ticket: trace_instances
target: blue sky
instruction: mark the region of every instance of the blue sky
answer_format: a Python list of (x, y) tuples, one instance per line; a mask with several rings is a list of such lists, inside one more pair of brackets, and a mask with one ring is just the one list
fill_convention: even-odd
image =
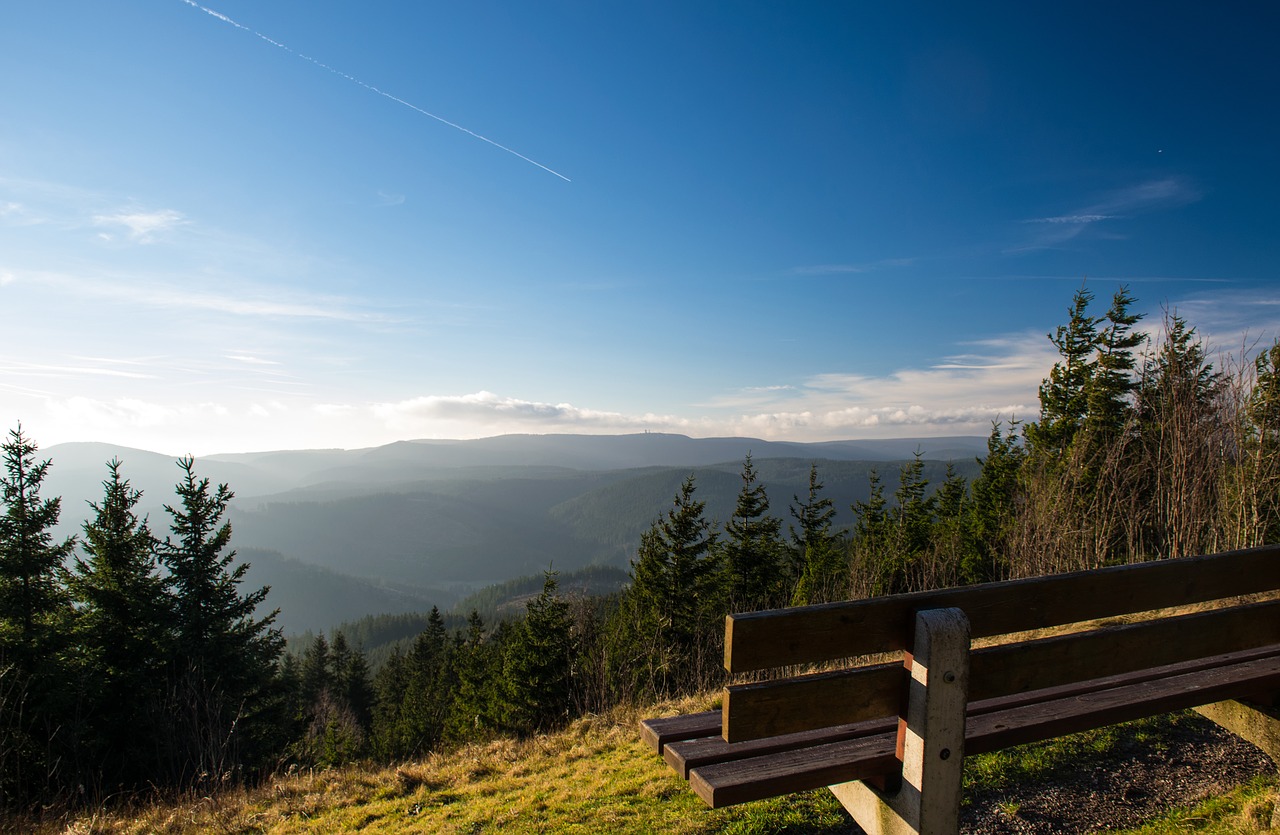
[(1166, 305), (1185, 315), (1213, 345), (1230, 352), (1280, 335), (1279, 66), (1273, 49), (1280, 13), (1273, 5), (1123, 4), (408, 3), (52, 0), (7, 4), (0, 32), (0, 416), (42, 443), (99, 439), (173, 454), (311, 447), (363, 447), (406, 438), (470, 438), (503, 433), (664, 431), (801, 440), (986, 433), (994, 417), (1035, 417), (1037, 384), (1053, 362), (1049, 333), (1086, 277), (1099, 309), (1126, 282), (1154, 327)]

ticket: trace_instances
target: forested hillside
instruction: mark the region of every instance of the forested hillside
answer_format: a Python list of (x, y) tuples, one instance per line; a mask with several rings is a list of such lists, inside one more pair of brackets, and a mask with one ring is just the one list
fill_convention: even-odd
[[(471, 610), (408, 615), (314, 636), (290, 653), (270, 613), (272, 599), (230, 550), (230, 489), (198, 476), (192, 460), (180, 459), (163, 535), (136, 511), (141, 497), (118, 462), (107, 464), (101, 494), (76, 540), (53, 536), (61, 502), (41, 493), (50, 467), (21, 427), (3, 444), (3, 514), (0, 518), (0, 790), (11, 809), (82, 797), (90, 801), (120, 792), (199, 788), (255, 779), (273, 767), (337, 764), (366, 757), (391, 762), (466, 743), (541, 733), (582, 715), (718, 687), (726, 612), (811, 603), (1247, 547), (1280, 541), (1280, 342), (1246, 356), (1212, 359), (1190, 323), (1171, 312), (1152, 338), (1140, 330), (1125, 289), (1099, 314), (1083, 287), (1050, 339), (1060, 354), (1040, 388), (1037, 421), (993, 425), (985, 456), (972, 473), (917, 456), (883, 468), (745, 455), (731, 467), (565, 474), (533, 507), (519, 477), (475, 480), (440, 492), (404, 491), (366, 528), (328, 501), (300, 510), (307, 525), (338, 541), (335, 551), (360, 551), (362, 540), (385, 532), (407, 567), (425, 558), (413, 550), (415, 505), (427, 506), (456, 533), (487, 522), (469, 499), (500, 505), (524, 523), (544, 520), (623, 551), (629, 529), (636, 532), (626, 585), (613, 593), (562, 588), (555, 555), (507, 533), (489, 541), (520, 559), (530, 550), (552, 567), (525, 596), (519, 616), (475, 598)], [(847, 528), (829, 484), (865, 475), (866, 489), (848, 502)], [(362, 645), (377, 633), (393, 648), (374, 665)], [(662, 512), (634, 509), (658, 492), (667, 494)], [(730, 505), (711, 505), (708, 484), (734, 496)]]

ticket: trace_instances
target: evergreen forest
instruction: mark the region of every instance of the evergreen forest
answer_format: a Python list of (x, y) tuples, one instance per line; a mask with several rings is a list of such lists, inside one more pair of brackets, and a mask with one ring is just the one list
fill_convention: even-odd
[(1085, 285), (1071, 299), (1065, 322), (1047, 336), (1059, 355), (1039, 388), (1039, 415), (994, 423), (975, 477), (951, 469), (931, 484), (920, 453), (889, 472), (871, 471), (868, 499), (854, 503), (852, 527), (838, 528), (819, 460), (810, 465), (807, 490), (787, 497), (770, 496), (750, 455), (742, 462), (736, 504), (724, 523), (709, 518), (691, 474), (635, 544), (626, 586), (606, 595), (561, 592), (559, 575), (549, 569), (515, 617), (490, 604), (465, 613), (431, 610), (390, 652), (367, 653), (365, 633), (352, 629), (316, 634), (288, 649), (270, 611), (270, 592), (246, 583), (247, 563), (235, 561), (227, 510), (233, 491), (199, 476), (194, 460), (180, 459), (162, 530), (136, 511), (140, 498), (119, 461), (106, 462), (102, 490), (77, 536), (59, 540), (51, 532), (64, 508), (40, 491), (49, 467), (23, 426), (9, 431), (0, 458), (0, 809), (96, 804), (156, 792), (211, 791), (290, 768), (418, 758), (442, 748), (504, 736), (529, 737), (621, 703), (639, 704), (720, 687), (724, 615), (730, 612), (841, 600), (1244, 548), (1280, 541), (1280, 342), (1213, 356), (1193, 325), (1171, 310), (1153, 327), (1143, 327), (1126, 287), (1100, 305)]

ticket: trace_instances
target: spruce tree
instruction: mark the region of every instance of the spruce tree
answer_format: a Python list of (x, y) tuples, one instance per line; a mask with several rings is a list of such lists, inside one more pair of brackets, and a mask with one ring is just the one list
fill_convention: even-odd
[(832, 522), (836, 513), (831, 499), (821, 495), (824, 484), (818, 480), (817, 463), (811, 463), (806, 501), (794, 495), (790, 513), (799, 525), (799, 530), (791, 526), (791, 570), (794, 586), (791, 599), (792, 606), (842, 599), (848, 584), (848, 569), (842, 541), (832, 532)]
[(119, 460), (109, 461), (102, 501), (89, 503), (94, 517), (83, 525), (83, 557), (76, 556), (69, 587), (79, 612), (77, 634), (85, 659), (82, 671), (83, 699), (87, 704), (92, 739), (83, 741), (83, 748), (96, 750), (94, 766), (105, 785), (137, 786), (154, 779), (159, 765), (155, 758), (159, 743), (155, 730), (165, 697), (165, 664), (173, 627), (167, 581), (160, 573), (156, 551), (157, 543), (145, 518), (139, 518), (135, 510), (142, 494), (121, 476)]
[(74, 548), (74, 539), (56, 541), (51, 531), (58, 521), (61, 506), (58, 498), (42, 499), (40, 492), (50, 461), (36, 462), (37, 445), (26, 436), (19, 425), (0, 448), (3, 458), (0, 493), (4, 511), (0, 518), (0, 806), (23, 806), (38, 796), (50, 796), (60, 788), (59, 781), (70, 778), (63, 765), (74, 757), (78, 733), (61, 733), (76, 724), (73, 720), (73, 667), (69, 653), (72, 613), (65, 584), (63, 564)]
[(171, 535), (160, 548), (161, 561), (170, 574), (174, 592), (175, 630), (172, 681), (176, 726), (174, 756), (175, 777), (182, 783), (222, 778), (243, 766), (257, 766), (271, 756), (281, 704), (273, 673), (284, 642), (274, 626), (275, 611), (259, 618), (255, 613), (268, 594), (268, 587), (242, 593), (240, 588), (250, 564), (234, 564), (235, 550), (228, 550), (232, 527), (223, 517), (234, 494), (224, 483), (212, 490), (209, 478), (196, 478), (193, 458), (185, 457), (177, 461), (183, 475), (175, 488), (179, 504), (164, 506), (171, 519)]
[(930, 577), (926, 579), (930, 585), (942, 587), (960, 585), (971, 581), (966, 574), (965, 567), (975, 561), (975, 545), (970, 522), (968, 482), (956, 472), (953, 464), (948, 462), (945, 478), (935, 494), (935, 515), (930, 536), (933, 557)]
[(1133, 330), (1142, 317), (1129, 311), (1135, 300), (1124, 286), (1113, 295), (1112, 303), (1105, 317), (1106, 324), (1097, 334), (1095, 355), (1086, 389), (1086, 428), (1096, 435), (1101, 435), (1100, 441), (1112, 440), (1122, 432), (1132, 412), (1131, 398), (1138, 384), (1135, 374), (1137, 363), (1135, 351), (1145, 343), (1145, 335)]
[(961, 582), (974, 583), (1003, 579), (1007, 571), (1007, 548), (1009, 535), (1015, 520), (1023, 462), (1026, 454), (1017, 434), (1017, 421), (1013, 420), (1002, 434), (1000, 422), (994, 422), (987, 442), (988, 456), (979, 460), (981, 471), (971, 484), (970, 524), (974, 545), (970, 560), (961, 565)]
[(1041, 409), (1039, 422), (1026, 425), (1026, 436), (1034, 447), (1049, 456), (1058, 456), (1065, 452), (1082, 426), (1088, 411), (1089, 388), (1093, 358), (1097, 347), (1099, 318), (1088, 315), (1087, 309), (1094, 295), (1083, 286), (1075, 292), (1067, 324), (1060, 326), (1048, 337), (1057, 349), (1060, 357), (1038, 390)]
[(612, 654), (611, 677), (625, 695), (662, 696), (695, 688), (711, 680), (706, 666), (723, 635), (722, 623), (728, 595), (725, 576), (715, 545), (718, 538), (704, 515), (705, 502), (695, 499), (695, 480), (692, 474), (683, 481), (668, 511), (642, 534), (636, 559), (632, 563), (632, 584), (611, 620)]
[[(452, 678), (451, 647), (447, 630), (438, 607), (433, 606), (425, 629), (417, 636), (410, 651), (399, 660), (393, 670), (384, 669), (379, 690), (380, 716), (375, 720), (380, 748), (389, 755), (399, 757), (422, 756), (438, 747), (442, 739), (455, 688)], [(383, 707), (384, 699), (395, 699), (398, 692), (398, 704), (392, 708)]]
[(781, 520), (769, 515), (769, 501), (763, 484), (758, 481), (758, 474), (748, 453), (741, 471), (742, 484), (733, 513), (726, 525), (722, 548), (725, 567), (729, 575), (731, 608), (739, 611), (766, 608), (780, 601), (782, 589), (782, 545), (779, 535)]
[(881, 477), (876, 469), (872, 468), (868, 473), (869, 495), (866, 501), (855, 501), (851, 507), (855, 520), (851, 541), (854, 574), (851, 578), (852, 591), (857, 595), (868, 596), (889, 593), (884, 587), (883, 578), (894, 558), (893, 539)]
[(0, 496), (5, 510), (0, 517), (0, 662), (14, 665), (25, 674), (31, 675), (52, 659), (64, 642), (70, 611), (62, 567), (76, 545), (73, 537), (56, 543), (51, 530), (59, 521), (61, 498), (42, 499), (39, 493), (51, 461), (36, 462), (37, 445), (27, 437), (20, 426), (9, 433), (9, 440), (0, 446), (3, 457), (3, 472), (0, 476)]
[(501, 655), (495, 651), (494, 642), (486, 640), (484, 621), (475, 609), (469, 617), (466, 637), (454, 656), (455, 677), (457, 686), (451, 709), (446, 721), (445, 733), (447, 740), (461, 742), (486, 739), (495, 732), (497, 725), (494, 685), (501, 677)]
[(544, 574), (544, 585), (541, 593), (527, 604), (524, 620), (512, 626), (512, 634), (504, 648), (502, 687), (501, 720), (508, 732), (523, 735), (547, 731), (567, 720), (570, 710), (574, 651), (568, 605), (559, 594), (556, 573), (549, 571)]

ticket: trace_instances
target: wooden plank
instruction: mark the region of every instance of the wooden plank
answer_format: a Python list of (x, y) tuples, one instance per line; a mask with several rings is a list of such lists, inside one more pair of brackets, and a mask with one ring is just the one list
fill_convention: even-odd
[(806, 748), (881, 734), (897, 733), (898, 719), (894, 716), (802, 733), (779, 736), (739, 743), (729, 743), (719, 736), (676, 741), (664, 746), (663, 753), (666, 763), (683, 778), (688, 779), (692, 769), (715, 763), (726, 762)]
[(1178, 676), (1156, 679), (1125, 686), (971, 717), (966, 735), (966, 752), (977, 754), (1027, 742), (1038, 741), (1090, 729), (1230, 699), (1255, 697), (1276, 692), (1280, 687), (1280, 657), (1273, 656)]
[(1280, 600), (1222, 609), (977, 650), (972, 653), (970, 694), (974, 701), (1125, 673), (1140, 669), (1175, 664), (1209, 656), (1257, 648), (1280, 642)]
[(700, 713), (680, 715), (671, 717), (646, 719), (640, 722), (642, 740), (657, 753), (662, 754), (665, 746), (674, 741), (692, 739), (705, 736), (718, 736), (721, 731), (722, 716), (721, 711), (709, 711)]
[(1159, 561), (967, 587), (796, 608), (730, 615), (726, 622), (725, 667), (732, 673), (823, 662), (870, 653), (905, 649), (910, 643), (914, 613), (923, 609), (957, 607), (967, 612), (975, 638), (1017, 632), (1280, 589), (1280, 545), (1205, 556)]
[(712, 809), (799, 791), (807, 791), (838, 783), (897, 773), (901, 767), (896, 755), (896, 731), (771, 755), (715, 764), (693, 769), (689, 775), (690, 786)]
[[(662, 750), (666, 762), (683, 778), (688, 779), (689, 771), (697, 767), (832, 743), (897, 730), (897, 717), (885, 718), (745, 742), (729, 743), (719, 736), (705, 736), (672, 742)], [(1219, 654), (1186, 662), (1058, 686), (1035, 692), (971, 701), (968, 708), (968, 716), (975, 716), (1055, 699), (1071, 698), (1083, 694), (1260, 659), (1280, 656), (1280, 643), (1241, 652)], [(719, 713), (697, 715), (718, 718)]]
[(890, 663), (859, 668), (854, 670), (815, 674), (774, 681), (729, 686), (725, 690), (722, 709), (723, 717), (722, 737), (729, 742), (738, 742), (812, 730), (828, 726), (850, 724), (902, 713), (905, 707), (906, 689), (909, 676), (902, 664)]
[[(1089, 693), (1075, 693), (1043, 701), (1028, 698), (1037, 694), (1018, 694), (1016, 706), (976, 713), (971, 709), (966, 725), (965, 754), (975, 754), (1232, 698), (1270, 699), (1280, 688), (1280, 652), (1249, 653), (1250, 659), (1166, 677), (1142, 680)], [(690, 786), (713, 808), (894, 773), (899, 763), (893, 753), (897, 734), (888, 732), (868, 737), (698, 767), (689, 771)]]
[[(975, 650), (971, 656), (970, 700), (976, 701), (1067, 684), (1280, 643), (1280, 600), (1260, 603)], [(846, 724), (900, 712), (907, 680), (901, 666), (890, 664), (727, 687), (723, 703), (725, 740), (737, 742)]]

